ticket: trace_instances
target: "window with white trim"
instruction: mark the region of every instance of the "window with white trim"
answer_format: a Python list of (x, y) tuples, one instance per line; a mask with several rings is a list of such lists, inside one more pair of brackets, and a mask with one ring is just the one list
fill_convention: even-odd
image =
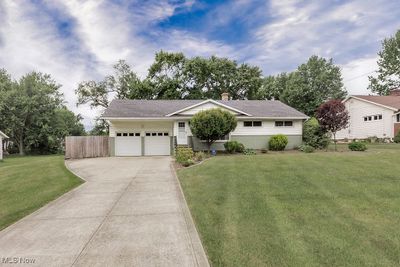
[(398, 114), (397, 114), (396, 118), (397, 116), (397, 122), (400, 122), (400, 113)]
[(375, 114), (377, 115), (365, 116), (364, 115), (363, 119), (365, 122), (378, 120), (382, 120), (383, 116), (382, 118), (382, 114)]
[(293, 125), (293, 121), (275, 121), (275, 127), (292, 127)]
[(147, 132), (146, 131), (145, 136), (169, 136), (169, 133), (167, 132)]
[(243, 124), (244, 127), (262, 127), (262, 121), (244, 121)]
[(140, 133), (138, 132), (117, 132), (116, 135), (118, 137), (139, 137), (140, 135)]

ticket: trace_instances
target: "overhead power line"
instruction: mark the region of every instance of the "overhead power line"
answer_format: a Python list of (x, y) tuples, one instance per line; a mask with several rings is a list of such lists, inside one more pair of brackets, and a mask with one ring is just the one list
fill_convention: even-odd
[(344, 82), (351, 81), (365, 76), (369, 74), (371, 74), (375, 72), (376, 71), (370, 71), (372, 72), (365, 73), (351, 78), (344, 80)]

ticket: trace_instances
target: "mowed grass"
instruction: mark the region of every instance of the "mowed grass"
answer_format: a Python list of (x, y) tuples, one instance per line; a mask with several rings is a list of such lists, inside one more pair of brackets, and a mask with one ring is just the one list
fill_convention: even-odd
[(368, 152), (319, 152), (311, 154), (297, 153), (273, 153), (264, 155), (246, 156), (216, 157), (192, 168), (182, 169), (178, 173), (185, 195), (210, 261), (213, 266), (400, 266), (400, 145), (371, 145)]
[(60, 196), (83, 182), (83, 181), (71, 173), (65, 168), (63, 156), (45, 156), (17, 157), (7, 158), (0, 162), (0, 230), (4, 228), (41, 207), (50, 201)]

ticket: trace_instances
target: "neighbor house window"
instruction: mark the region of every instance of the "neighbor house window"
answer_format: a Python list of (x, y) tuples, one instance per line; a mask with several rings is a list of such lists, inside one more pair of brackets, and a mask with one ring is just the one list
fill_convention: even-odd
[(244, 121), (244, 127), (261, 127), (262, 125), (262, 121)]
[(397, 114), (397, 122), (400, 122), (400, 114)]
[(289, 127), (293, 126), (293, 121), (275, 121), (275, 126), (278, 127)]
[(372, 116), (365, 116), (364, 119), (364, 121), (372, 121)]
[(363, 117), (364, 121), (380, 120), (382, 120), (382, 114), (379, 114), (375, 115), (367, 116)]

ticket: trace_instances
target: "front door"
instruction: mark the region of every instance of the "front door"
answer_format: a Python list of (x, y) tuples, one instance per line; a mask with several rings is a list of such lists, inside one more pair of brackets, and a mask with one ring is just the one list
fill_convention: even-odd
[(187, 145), (187, 139), (186, 126), (186, 122), (178, 122), (178, 129), (177, 144), (180, 145)]

